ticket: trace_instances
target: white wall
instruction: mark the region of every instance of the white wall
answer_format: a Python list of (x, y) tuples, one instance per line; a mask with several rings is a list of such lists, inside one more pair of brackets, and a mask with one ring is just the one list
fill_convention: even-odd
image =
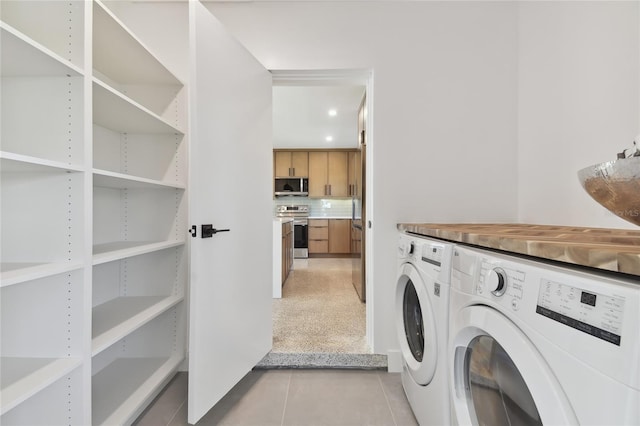
[(639, 23), (638, 1), (630, 2), (523, 2), (519, 4), (518, 46), (519, 54), (518, 88), (519, 194), (519, 220), (523, 222), (604, 227), (631, 228), (636, 226), (613, 215), (589, 197), (577, 180), (577, 171), (591, 165), (616, 159), (616, 154), (631, 145), (640, 128), (638, 92), (640, 88)]
[[(396, 347), (393, 305), (395, 277), (396, 222), (515, 221), (593, 226), (626, 227), (626, 223), (600, 208), (581, 188), (575, 174), (581, 167), (611, 159), (640, 132), (640, 12), (637, 2), (348, 2), (258, 2), (206, 3), (217, 17), (269, 69), (294, 69), (372, 68), (374, 72), (374, 140), (369, 140), (374, 150), (373, 168), (375, 204), (373, 208), (375, 249), (370, 260), (374, 267), (375, 329), (375, 351), (381, 353)], [(135, 21), (137, 33), (150, 36), (149, 43), (178, 75), (188, 75), (185, 19), (186, 4), (132, 3), (125, 13)]]
[(206, 3), (212, 11), (268, 69), (310, 69), (371, 68), (374, 72), (374, 98), (373, 167), (375, 204), (373, 208), (375, 248), (373, 254), (373, 302), (375, 306), (374, 350), (380, 354), (397, 347), (393, 320), (396, 265), (397, 222), (513, 221), (517, 218), (516, 163), (517, 8), (512, 3), (448, 2), (253, 2), (249, 3)]

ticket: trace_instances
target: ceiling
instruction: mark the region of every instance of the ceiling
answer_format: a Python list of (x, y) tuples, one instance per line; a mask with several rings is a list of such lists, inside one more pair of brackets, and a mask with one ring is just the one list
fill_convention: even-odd
[[(358, 144), (357, 115), (360, 104), (365, 93), (365, 86), (351, 85), (329, 86), (281, 86), (273, 85), (273, 148), (356, 148)], [(330, 116), (328, 111), (334, 109), (336, 116)], [(333, 139), (327, 142), (329, 136)]]

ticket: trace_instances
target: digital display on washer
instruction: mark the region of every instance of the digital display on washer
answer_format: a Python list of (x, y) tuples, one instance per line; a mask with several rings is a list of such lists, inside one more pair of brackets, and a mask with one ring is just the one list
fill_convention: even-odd
[(624, 298), (589, 292), (570, 285), (542, 278), (539, 290), (536, 313), (582, 332), (616, 345), (620, 346), (622, 322), (625, 302)]
[(591, 293), (586, 292), (582, 291), (584, 292), (581, 292), (581, 303), (582, 303), (595, 307), (596, 305), (596, 295)]

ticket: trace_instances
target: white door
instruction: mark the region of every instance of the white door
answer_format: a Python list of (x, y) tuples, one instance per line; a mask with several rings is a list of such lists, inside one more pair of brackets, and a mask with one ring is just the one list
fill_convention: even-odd
[[(190, 1), (190, 148), (190, 225), (196, 225), (196, 237), (191, 239), (188, 422), (194, 424), (239, 381), (271, 349), (272, 341), (272, 207), (271, 74), (235, 40), (199, 1)], [(202, 224), (210, 224), (217, 229), (230, 229), (202, 239)]]

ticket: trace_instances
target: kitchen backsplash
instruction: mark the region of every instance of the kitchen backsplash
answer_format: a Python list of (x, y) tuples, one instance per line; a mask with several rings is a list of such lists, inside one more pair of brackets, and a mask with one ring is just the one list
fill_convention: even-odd
[(326, 217), (351, 218), (352, 214), (352, 199), (320, 199), (301, 197), (284, 197), (275, 199), (273, 211), (275, 216), (276, 205), (297, 205), (302, 204), (309, 205), (310, 213), (310, 217)]

